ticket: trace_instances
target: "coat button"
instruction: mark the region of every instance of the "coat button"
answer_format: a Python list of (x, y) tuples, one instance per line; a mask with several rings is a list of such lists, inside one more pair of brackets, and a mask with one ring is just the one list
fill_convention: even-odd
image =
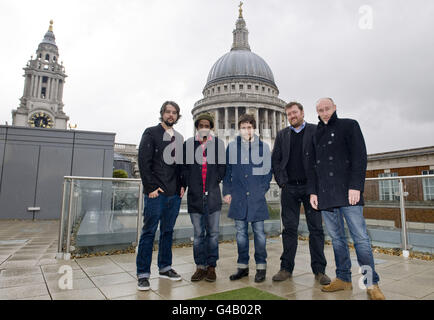
[(248, 175), (245, 175), (245, 178), (248, 178)]
[(331, 155), (329, 158), (330, 162), (331, 161), (334, 159)]
[(246, 193), (248, 197), (250, 194), (249, 192)]
[(320, 164), (321, 161), (319, 160), (317, 160), (317, 164)]
[(331, 171), (329, 174), (330, 177), (333, 177), (334, 175), (333, 171), (332, 173)]
[(328, 143), (330, 146), (333, 142), (332, 141), (328, 141)]

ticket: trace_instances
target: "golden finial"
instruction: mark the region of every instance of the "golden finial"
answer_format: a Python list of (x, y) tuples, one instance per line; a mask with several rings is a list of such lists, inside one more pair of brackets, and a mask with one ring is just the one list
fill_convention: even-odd
[(53, 20), (50, 20), (49, 32), (50, 30), (52, 33), (53, 29), (53, 22), (54, 24)]
[(242, 0), (241, 2), (240, 0), (239, 11), (239, 18), (243, 18), (242, 14), (243, 10), (242, 8), (243, 4)]

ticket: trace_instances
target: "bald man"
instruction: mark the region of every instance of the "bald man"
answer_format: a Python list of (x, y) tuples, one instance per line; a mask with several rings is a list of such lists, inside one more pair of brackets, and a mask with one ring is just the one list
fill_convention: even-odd
[(373, 300), (384, 300), (385, 298), (378, 285), (379, 277), (375, 270), (371, 244), (363, 214), (363, 208), (364, 202), (363, 195), (367, 164), (367, 155), (365, 142), (358, 122), (351, 119), (338, 119), (335, 102), (330, 98), (321, 98), (317, 103), (316, 109), (319, 117), (319, 123), (312, 140), (309, 163), (307, 191), (310, 196), (310, 202), (313, 208), (321, 211), (324, 223), (332, 240), (336, 266), (336, 279), (329, 284), (322, 287), (323, 292), (333, 292), (341, 290), (352, 290), (351, 261), (344, 226), (344, 219), (346, 220), (356, 251), (358, 262), (361, 267), (368, 296)]

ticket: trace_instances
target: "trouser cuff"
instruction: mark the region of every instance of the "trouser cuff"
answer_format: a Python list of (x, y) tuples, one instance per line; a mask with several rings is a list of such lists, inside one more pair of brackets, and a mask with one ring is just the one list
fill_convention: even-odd
[(256, 267), (257, 270), (266, 270), (267, 265), (265, 264), (257, 264)]

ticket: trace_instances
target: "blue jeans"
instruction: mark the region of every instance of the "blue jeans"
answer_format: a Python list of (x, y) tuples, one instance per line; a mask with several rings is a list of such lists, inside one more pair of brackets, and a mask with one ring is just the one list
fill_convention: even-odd
[(190, 213), (191, 222), (193, 223), (194, 233), (193, 252), (195, 264), (201, 269), (207, 269), (208, 266), (212, 267), (216, 267), (216, 263), (219, 257), (219, 251), (218, 247), (219, 243), (219, 231), (220, 211), (209, 214), (207, 209), (205, 209), (205, 213)]
[[(254, 238), (255, 254), (254, 254), (256, 265), (257, 270), (266, 270), (266, 260), (267, 256), (266, 247), (266, 237), (264, 229), (264, 221), (259, 221), (257, 222), (251, 222), (252, 229), (254, 234)], [(248, 268), (249, 258), (249, 247), (248, 226), (248, 222), (240, 220), (235, 220), (235, 226), (237, 231), (236, 236), (238, 251), (238, 268), (245, 269), (243, 268)]]
[(181, 201), (180, 195), (168, 196), (161, 194), (156, 198), (149, 198), (146, 194), (144, 200), (144, 223), (141, 234), (136, 261), (138, 278), (150, 278), (150, 269), (152, 258), (153, 245), (158, 224), (160, 223), (160, 232), (158, 258), (158, 266), (160, 272), (165, 272), (171, 270), (172, 255), (173, 231), (180, 207)]
[[(336, 266), (336, 275), (338, 279), (351, 283), (351, 263), (350, 254), (344, 227), (344, 217), (347, 223), (348, 228), (354, 243), (358, 262), (360, 266), (369, 266), (372, 271), (372, 284), (377, 284), (379, 281), (379, 277), (375, 270), (374, 260), (372, 252), (371, 244), (363, 214), (363, 206), (347, 206), (333, 209), (335, 211), (322, 211), (322, 215), (327, 229), (332, 239), (334, 253)], [(366, 284), (368, 280), (366, 274), (364, 282)]]

